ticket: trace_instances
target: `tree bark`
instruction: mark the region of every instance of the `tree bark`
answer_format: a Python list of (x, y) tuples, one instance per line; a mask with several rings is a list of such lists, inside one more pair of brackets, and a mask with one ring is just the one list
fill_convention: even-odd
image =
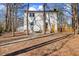
[(44, 17), (43, 22), (43, 27), (44, 31), (43, 29), (44, 34), (46, 34), (46, 17), (45, 10), (45, 6), (46, 4), (44, 2), (43, 9), (44, 13), (43, 14), (43, 19)]
[(73, 23), (72, 21), (74, 28), (73, 26), (74, 30), (74, 34), (78, 34), (78, 13), (77, 15), (78, 11), (77, 7), (78, 9), (78, 4), (77, 3), (73, 3), (72, 6), (72, 19)]
[(29, 27), (28, 22), (28, 14), (29, 6), (29, 2), (27, 6), (27, 12), (26, 10), (27, 14), (27, 21), (26, 19), (27, 23), (27, 30), (26, 28), (27, 32), (27, 35), (29, 35), (29, 32), (28, 25)]

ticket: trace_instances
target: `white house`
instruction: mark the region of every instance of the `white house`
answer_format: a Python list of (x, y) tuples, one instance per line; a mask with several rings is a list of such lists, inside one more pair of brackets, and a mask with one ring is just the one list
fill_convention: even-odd
[[(43, 32), (43, 26), (44, 24), (43, 19), (44, 21), (43, 11), (29, 11), (28, 14), (28, 26), (30, 33), (35, 32), (40, 32), (38, 31)], [(47, 32), (50, 32), (52, 28), (52, 25), (54, 25), (54, 29), (56, 34), (58, 30), (57, 25), (57, 14), (58, 16), (57, 11), (46, 11), (45, 14), (46, 14), (46, 18), (47, 28)], [(28, 29), (27, 28), (27, 20), (26, 22), (27, 16), (27, 12), (25, 12), (24, 15), (24, 30)]]

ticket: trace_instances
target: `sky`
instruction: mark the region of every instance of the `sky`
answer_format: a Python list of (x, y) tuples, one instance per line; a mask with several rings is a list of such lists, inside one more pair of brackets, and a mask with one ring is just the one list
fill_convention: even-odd
[(5, 6), (1, 4), (0, 5), (0, 17), (1, 19), (5, 17), (3, 16), (5, 13)]
[[(68, 20), (70, 16), (71, 18), (71, 8), (69, 4), (57, 3), (58, 4), (54, 3), (48, 3), (46, 9), (47, 10), (51, 9), (52, 10), (55, 8), (57, 8), (65, 12), (64, 13), (67, 17), (68, 15)], [(29, 10), (31, 10), (36, 11), (37, 9), (37, 11), (42, 10), (43, 10), (43, 3), (33, 3), (29, 4)], [(25, 3), (26, 4), (21, 4), (23, 5), (19, 7), (18, 12), (18, 17), (23, 17), (24, 15), (24, 10), (28, 9), (27, 8), (27, 4)], [(0, 4), (0, 20), (4, 18), (6, 16), (4, 16), (6, 12), (5, 13), (6, 7), (2, 4)], [(67, 22), (72, 22), (70, 20)]]

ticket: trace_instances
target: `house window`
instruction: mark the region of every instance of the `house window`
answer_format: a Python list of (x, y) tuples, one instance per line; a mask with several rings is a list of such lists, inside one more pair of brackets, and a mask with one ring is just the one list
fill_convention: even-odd
[(34, 13), (30, 13), (29, 15), (30, 17), (34, 17), (36, 15)]

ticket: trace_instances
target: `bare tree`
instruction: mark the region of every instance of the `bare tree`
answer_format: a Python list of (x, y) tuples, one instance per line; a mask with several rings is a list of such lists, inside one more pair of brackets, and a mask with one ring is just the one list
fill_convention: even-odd
[(29, 8), (29, 4), (28, 2), (27, 9), (27, 21), (26, 19), (27, 23), (27, 34), (29, 35), (28, 23), (28, 14)]
[(72, 16), (73, 24), (74, 28), (73, 26), (74, 30), (74, 34), (78, 34), (78, 12), (77, 7), (78, 9), (78, 4), (76, 3), (72, 3)]
[(17, 25), (17, 13), (18, 5), (19, 4), (15, 3), (10, 4), (12, 3), (7, 3), (6, 6), (6, 19), (5, 23), (6, 21), (5, 27), (6, 25), (6, 31), (10, 32), (11, 30), (12, 32), (13, 37), (14, 35), (14, 31), (16, 31)]
[(11, 31), (11, 7), (10, 3), (7, 3), (6, 6), (6, 19), (5, 17), (6, 21), (6, 26), (5, 24), (6, 28), (5, 27), (6, 31), (9, 31), (7, 32)]
[(46, 3), (43, 4), (43, 9), (44, 13), (43, 14), (43, 19), (44, 17), (43, 21), (44, 25), (43, 23), (44, 30), (44, 34), (46, 34), (46, 15), (45, 11)]

